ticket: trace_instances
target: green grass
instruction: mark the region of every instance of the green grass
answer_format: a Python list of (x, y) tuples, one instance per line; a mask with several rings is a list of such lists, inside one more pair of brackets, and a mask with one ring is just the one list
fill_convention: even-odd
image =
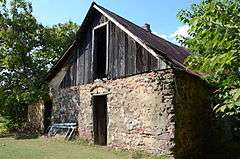
[[(0, 159), (129, 159), (137, 157), (133, 152), (121, 151), (117, 151), (106, 147), (89, 145), (78, 142), (69, 142), (61, 140), (40, 138), (34, 139), (16, 139), (12, 137), (8, 137), (6, 138), (0, 138)], [(157, 159), (154, 157), (141, 155), (141, 159), (145, 158), (146, 159)]]

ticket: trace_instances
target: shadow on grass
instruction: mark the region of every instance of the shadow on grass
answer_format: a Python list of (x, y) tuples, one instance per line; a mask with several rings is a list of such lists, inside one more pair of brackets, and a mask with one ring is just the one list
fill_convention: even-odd
[(6, 133), (0, 133), (0, 138), (5, 138), (14, 137), (15, 135), (14, 134)]
[(35, 133), (33, 134), (19, 133), (15, 133), (17, 134), (13, 137), (17, 140), (31, 139), (35, 139), (39, 138), (40, 134)]
[(40, 134), (32, 134), (18, 133), (3, 133), (5, 134), (0, 134), (0, 139), (3, 138), (13, 138), (17, 140), (32, 139), (36, 139), (40, 137)]

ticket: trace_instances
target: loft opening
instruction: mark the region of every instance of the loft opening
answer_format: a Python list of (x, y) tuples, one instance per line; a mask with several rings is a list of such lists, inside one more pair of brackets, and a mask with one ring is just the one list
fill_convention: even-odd
[(107, 71), (108, 63), (107, 59), (108, 53), (108, 23), (105, 23), (98, 26), (93, 29), (93, 48), (94, 52), (93, 57), (93, 65), (94, 79), (99, 79), (106, 78), (107, 76)]

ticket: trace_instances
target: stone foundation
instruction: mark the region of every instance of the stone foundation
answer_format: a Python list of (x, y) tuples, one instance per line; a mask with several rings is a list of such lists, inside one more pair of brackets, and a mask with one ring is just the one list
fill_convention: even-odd
[[(197, 149), (198, 142), (193, 139), (201, 133), (195, 133), (204, 127), (201, 126), (195, 130), (193, 124), (198, 124), (199, 119), (200, 121), (210, 114), (203, 114), (209, 111), (207, 101), (200, 104), (202, 100), (206, 99), (207, 94), (204, 94), (205, 87), (200, 84), (194, 85), (195, 81), (191, 79), (191, 76), (180, 76), (172, 69), (160, 71), (142, 74), (114, 80), (96, 81), (92, 84), (88, 84), (59, 90), (52, 88), (53, 102), (53, 121), (58, 122), (77, 122), (79, 135), (82, 138), (90, 142), (94, 142), (93, 133), (93, 118), (92, 97), (95, 95), (107, 94), (107, 115), (108, 119), (107, 126), (107, 145), (113, 147), (142, 150), (153, 153), (170, 155), (174, 153), (183, 154), (187, 154), (190, 150)], [(204, 93), (198, 94), (192, 93), (198, 89)], [(184, 83), (185, 77), (187, 81)], [(197, 114), (201, 114), (199, 118)], [(190, 123), (190, 128), (187, 127)], [(181, 73), (186, 74), (186, 72)]]

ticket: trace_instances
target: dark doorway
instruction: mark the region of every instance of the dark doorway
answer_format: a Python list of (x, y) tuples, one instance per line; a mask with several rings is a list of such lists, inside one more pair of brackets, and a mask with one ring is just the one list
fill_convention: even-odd
[(101, 27), (94, 30), (94, 56), (95, 58), (94, 63), (94, 67), (95, 79), (99, 79), (107, 77), (106, 72), (106, 64), (107, 40), (107, 26), (105, 25)]
[(94, 143), (100, 145), (107, 145), (107, 96), (105, 95), (101, 95), (103, 96), (94, 96), (93, 99), (93, 121), (94, 139)]
[(45, 101), (44, 106), (44, 122), (43, 120), (44, 128), (44, 133), (47, 133), (48, 129), (51, 124), (51, 120), (52, 110), (52, 100), (47, 100), (49, 101)]

